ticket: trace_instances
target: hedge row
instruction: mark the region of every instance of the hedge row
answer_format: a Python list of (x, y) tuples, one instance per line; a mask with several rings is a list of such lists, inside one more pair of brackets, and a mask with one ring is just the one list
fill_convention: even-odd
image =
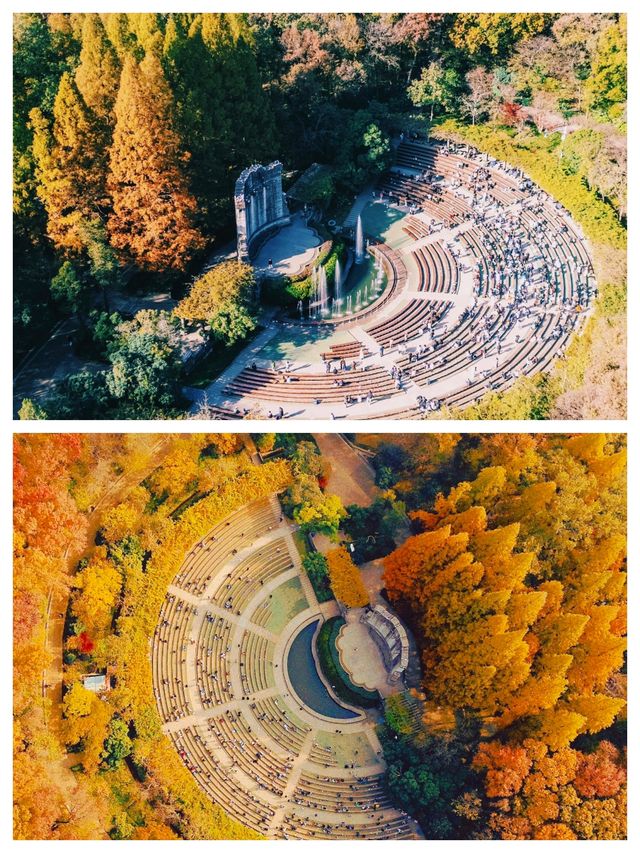
[(355, 685), (341, 665), (336, 645), (336, 639), (345, 621), (342, 617), (336, 616), (327, 620), (322, 626), (317, 638), (316, 647), (322, 672), (338, 697), (348, 704), (366, 708), (379, 707), (380, 699), (378, 692), (370, 691)]

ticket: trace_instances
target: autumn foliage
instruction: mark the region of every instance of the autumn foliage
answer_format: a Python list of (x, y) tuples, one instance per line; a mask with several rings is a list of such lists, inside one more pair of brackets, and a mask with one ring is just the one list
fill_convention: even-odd
[[(411, 512), (416, 533), (384, 560), (384, 582), (391, 601), (406, 615), (416, 633), (422, 654), (423, 687), (430, 707), (463, 711), (480, 719), (484, 735), (473, 765), (483, 775), (491, 832), (502, 838), (615, 838), (624, 836), (624, 754), (605, 737), (624, 719), (625, 591), (625, 444), (601, 434), (569, 437), (539, 437), (526, 442), (514, 471), (509, 467), (511, 436), (487, 436), (468, 453), (477, 475), (437, 495), (431, 506)], [(584, 752), (572, 744), (590, 743)]]
[(340, 547), (327, 552), (326, 557), (332, 591), (337, 599), (347, 607), (365, 607), (369, 602), (369, 596), (358, 569), (346, 548)]
[[(14, 668), (14, 835), (26, 839), (151, 838), (250, 838), (256, 835), (235, 823), (206, 798), (163, 735), (153, 696), (147, 648), (166, 589), (185, 552), (217, 521), (237, 507), (285, 488), (291, 480), (288, 465), (282, 460), (256, 467), (243, 451), (242, 437), (226, 434), (176, 436), (18, 436), (14, 444)], [(64, 658), (62, 701), (42, 694), (43, 669), (50, 664), (57, 671)], [(64, 649), (44, 641), (44, 615), (49, 607), (51, 621), (65, 622)], [(114, 688), (100, 696), (82, 685), (85, 674), (107, 671)], [(121, 762), (128, 755), (145, 781), (141, 786)], [(61, 759), (71, 749), (78, 772), (72, 773)], [(135, 823), (130, 820), (128, 808), (136, 811)], [(42, 653), (51, 648), (51, 661)]]

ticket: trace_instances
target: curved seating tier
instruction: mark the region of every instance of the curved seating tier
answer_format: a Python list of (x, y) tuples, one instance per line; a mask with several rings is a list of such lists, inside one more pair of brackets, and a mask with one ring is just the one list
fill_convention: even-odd
[(185, 559), (174, 579), (174, 585), (196, 595), (202, 595), (211, 581), (221, 563), (229, 559), (235, 551), (248, 546), (258, 538), (273, 529), (278, 521), (273, 508), (268, 500), (263, 500), (232, 513), (227, 519), (214, 527), (191, 551)]
[(433, 327), (443, 320), (452, 303), (435, 303), (424, 300), (414, 299), (408, 302), (404, 310), (368, 329), (367, 332), (375, 339), (378, 344), (390, 349), (415, 337), (422, 335), (425, 330)]
[(416, 828), (405, 814), (392, 818), (384, 812), (373, 811), (368, 814), (369, 820), (368, 824), (356, 824), (344, 819), (337, 821), (329, 821), (328, 816), (323, 814), (324, 821), (309, 817), (302, 817), (292, 813), (288, 814), (284, 824), (285, 838), (313, 839), (317, 840), (334, 838), (367, 840), (396, 839), (417, 839)]
[[(597, 292), (591, 260), (583, 237), (578, 234), (562, 206), (513, 168), (465, 148), (402, 142), (397, 152), (396, 165), (415, 174), (391, 173), (386, 177), (405, 189), (415, 183), (413, 204), (420, 208), (419, 197), (431, 187), (441, 205), (446, 191), (461, 187), (470, 201), (482, 201), (470, 215), (448, 217), (447, 223), (462, 226), (449, 232), (458, 248), (457, 277), (464, 266), (472, 271), (475, 300), (460, 315), (457, 323), (429, 346), (421, 346), (396, 362), (400, 369), (409, 371), (412, 380), (427, 391), (438, 382), (437, 404), (459, 409), (478, 401), (488, 392), (506, 390), (519, 376), (532, 375), (550, 369), (555, 358), (564, 354), (569, 338), (578, 329)], [(419, 270), (419, 289), (440, 293), (443, 258), (433, 257), (443, 242), (430, 236), (438, 232), (436, 226), (414, 215), (406, 217), (403, 228), (419, 244), (410, 251)], [(424, 417), (430, 399), (425, 396), (425, 408), (418, 406), (381, 413), (380, 417)], [(456, 275), (445, 268), (444, 277)], [(494, 364), (487, 364), (487, 358), (495, 356)], [(483, 358), (480, 370), (475, 363)]]
[[(392, 808), (384, 792), (379, 763), (362, 771), (372, 775), (358, 777), (359, 766), (346, 771), (339, 760), (341, 733), (316, 731), (309, 721), (309, 709), (301, 709), (277, 671), (285, 666), (283, 639), (273, 632), (287, 613), (289, 620), (309, 607), (308, 580), (300, 576), (290, 531), (275, 498), (257, 501), (234, 512), (216, 526), (193, 547), (178, 570), (161, 607), (151, 649), (151, 659), (154, 693), (164, 728), (189, 771), (206, 796), (246, 826), (269, 837), (288, 837), (287, 821), (299, 821), (304, 838), (306, 813), (313, 808), (334, 824), (333, 837), (385, 837), (383, 823), (369, 823), (369, 812), (388, 815), (392, 828), (386, 837), (395, 837), (396, 825), (409, 837), (414, 831), (404, 815)], [(373, 758), (364, 735), (355, 732), (348, 748), (358, 747), (364, 764)], [(315, 743), (320, 733), (329, 747)]]
[(207, 796), (215, 802), (221, 804), (234, 803), (233, 814), (245, 825), (259, 833), (266, 833), (269, 828), (269, 821), (275, 814), (274, 808), (236, 782), (233, 775), (229, 771), (229, 765), (216, 758), (205, 737), (194, 727), (189, 727), (170, 734), (175, 747), (185, 764)]
[(215, 604), (239, 615), (243, 612), (248, 602), (264, 584), (289, 569), (294, 568), (285, 538), (280, 538), (265, 545), (256, 550), (226, 574), (222, 582), (210, 599)]
[(420, 272), (419, 290), (424, 292), (439, 293), (456, 293), (459, 287), (460, 277), (459, 269), (455, 259), (448, 248), (440, 241), (435, 241), (423, 245), (413, 250), (411, 254), (415, 260)]
[(394, 284), (393, 291), (376, 309), (343, 327), (354, 339), (327, 345), (317, 364), (294, 365), (285, 372), (257, 365), (242, 370), (225, 385), (225, 392), (251, 406), (254, 400), (282, 406), (284, 416), (313, 416), (314, 404), (327, 404), (321, 416), (363, 418), (394, 417), (420, 418), (444, 406), (457, 410), (479, 401), (486, 393), (506, 391), (520, 376), (530, 376), (551, 369), (555, 358), (563, 356), (570, 335), (579, 330), (598, 293), (587, 243), (563, 207), (517, 169), (466, 146), (403, 139), (396, 149), (395, 163), (379, 182), (380, 196), (402, 210), (401, 235), (391, 227), (374, 252), (382, 257)]
[(313, 404), (316, 400), (323, 403), (342, 403), (347, 396), (355, 396), (366, 395), (369, 391), (377, 398), (393, 395), (396, 391), (393, 380), (385, 368), (365, 365), (354, 369), (351, 364), (347, 370), (340, 372), (338, 377), (331, 373), (280, 372), (262, 368), (245, 368), (229, 383), (228, 388), (230, 392), (239, 396), (256, 396), (263, 400), (275, 403), (302, 403)]
[(351, 777), (343, 778), (326, 775), (322, 776), (306, 772), (301, 774), (297, 788), (294, 794), (294, 800), (297, 804), (323, 811), (334, 811), (336, 802), (340, 802), (341, 813), (346, 813), (369, 809), (392, 808), (393, 806), (385, 790), (384, 777), (379, 775), (359, 778), (355, 780)]
[(154, 692), (160, 712), (165, 722), (177, 720), (191, 712), (191, 706), (186, 689), (185, 666), (190, 627), (196, 609), (173, 594), (167, 594), (160, 611), (159, 618), (155, 631), (153, 644), (154, 650), (153, 662)]

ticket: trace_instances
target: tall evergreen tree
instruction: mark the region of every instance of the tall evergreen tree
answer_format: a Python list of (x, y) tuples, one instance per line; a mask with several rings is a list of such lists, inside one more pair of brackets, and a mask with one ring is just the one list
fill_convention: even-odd
[[(36, 108), (50, 119), (61, 76), (75, 61), (76, 44), (58, 30), (52, 30), (49, 15), (19, 12), (14, 18), (13, 65), (14, 221), (14, 304), (18, 327), (29, 331), (28, 338), (32, 340), (34, 330), (39, 324), (46, 327), (50, 314), (45, 310), (50, 280), (56, 266), (52, 251), (53, 247), (46, 235), (47, 216), (37, 191), (37, 165), (33, 153), (34, 130), (29, 114)], [(19, 335), (19, 340), (25, 340), (25, 336)]]
[(231, 209), (229, 204), (234, 182), (241, 170), (253, 162), (272, 159), (276, 150), (275, 125), (271, 106), (261, 86), (249, 28), (243, 16), (203, 14), (190, 18), (186, 16), (172, 16), (165, 31), (164, 62), (176, 99), (177, 128), (192, 152), (189, 169), (192, 191), (197, 197), (207, 229), (215, 229), (230, 219)]
[(57, 247), (67, 252), (80, 253), (84, 247), (82, 232), (83, 223), (93, 218), (104, 203), (104, 153), (97, 143), (94, 122), (81, 97), (70, 73), (64, 72), (53, 107), (53, 121), (50, 126), (41, 111), (36, 108), (31, 114), (34, 139), (33, 151), (37, 166), (38, 193), (47, 213), (47, 233)]
[(75, 74), (76, 84), (88, 108), (107, 126), (112, 120), (112, 112), (117, 92), (121, 68), (116, 52), (109, 40), (99, 15), (92, 13), (85, 15), (82, 32), (82, 47), (80, 55), (80, 62)]
[(142, 270), (153, 272), (183, 271), (194, 255), (204, 247), (204, 240), (194, 225), (196, 214), (196, 201), (189, 191), (184, 171), (186, 156), (181, 148), (179, 138), (173, 127), (171, 94), (159, 62), (153, 54), (148, 54), (139, 66), (131, 56), (125, 60), (115, 107), (116, 122), (111, 150), (107, 185), (112, 199), (112, 212), (107, 223), (112, 244), (125, 261), (133, 262)]

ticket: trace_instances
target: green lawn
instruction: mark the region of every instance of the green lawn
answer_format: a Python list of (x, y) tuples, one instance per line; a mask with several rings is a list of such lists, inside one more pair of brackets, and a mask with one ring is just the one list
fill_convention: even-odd
[(373, 763), (376, 759), (375, 753), (367, 737), (362, 734), (335, 734), (324, 730), (318, 732), (315, 741), (318, 746), (329, 749), (340, 766), (353, 763), (360, 767)]
[(277, 587), (272, 593), (273, 597), (269, 601), (268, 608), (270, 612), (268, 619), (264, 627), (271, 632), (277, 635), (296, 615), (309, 606), (301, 584), (299, 578), (294, 577)]
[(300, 556), (303, 560), (305, 556), (310, 553), (310, 548), (308, 543), (307, 536), (299, 530), (295, 530), (292, 535), (297, 549)]

